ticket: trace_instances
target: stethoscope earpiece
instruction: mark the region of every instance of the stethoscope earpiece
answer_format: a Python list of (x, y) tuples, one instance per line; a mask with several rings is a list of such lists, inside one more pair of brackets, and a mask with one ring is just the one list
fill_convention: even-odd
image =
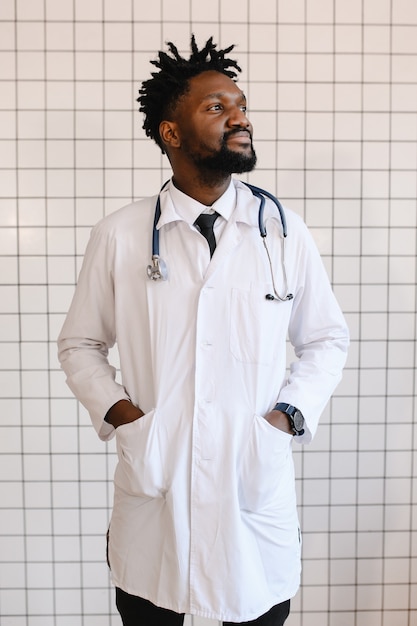
[(277, 297), (270, 293), (269, 293), (265, 295), (265, 299), (269, 301), (279, 300), (282, 301), (287, 301), (292, 300), (294, 296), (290, 293), (284, 298)]

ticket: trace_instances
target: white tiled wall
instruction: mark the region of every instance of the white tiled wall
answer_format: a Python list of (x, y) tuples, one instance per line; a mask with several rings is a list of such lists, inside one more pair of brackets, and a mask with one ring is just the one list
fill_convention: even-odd
[[(114, 448), (99, 442), (85, 413), (71, 396), (57, 363), (55, 340), (70, 300), (91, 225), (132, 198), (154, 193), (168, 173), (167, 164), (143, 133), (135, 100), (139, 83), (150, 74), (149, 61), (168, 39), (187, 52), (191, 31), (203, 43), (211, 34), (222, 47), (235, 42), (255, 133), (259, 165), (249, 180), (274, 192), (305, 218), (315, 237), (350, 326), (353, 341), (345, 377), (323, 417), (318, 436), (310, 448), (296, 453), (300, 514), (304, 535), (304, 573), (302, 590), (294, 601), (289, 626), (412, 626), (417, 624), (416, 463), (416, 384), (417, 2), (413, 0), (162, 0), (0, 0), (0, 516), (0, 610), (2, 626), (119, 626), (104, 560), (104, 536), (111, 506)], [(194, 618), (194, 626), (202, 626), (208, 621)]]

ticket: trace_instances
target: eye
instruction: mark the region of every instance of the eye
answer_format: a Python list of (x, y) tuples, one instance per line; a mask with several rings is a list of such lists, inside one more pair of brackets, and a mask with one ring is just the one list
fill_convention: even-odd
[(211, 105), (208, 108), (209, 111), (214, 110), (212, 111), (217, 111), (222, 110), (222, 105), (219, 103), (215, 103)]

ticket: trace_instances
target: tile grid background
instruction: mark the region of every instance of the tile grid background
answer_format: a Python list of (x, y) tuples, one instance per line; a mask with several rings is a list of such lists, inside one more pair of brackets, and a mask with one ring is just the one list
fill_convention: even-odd
[[(294, 601), (289, 626), (409, 626), (417, 625), (417, 573), (415, 519), (415, 397), (416, 383), (417, 5), (414, 0), (223, 0), (212, 3), (190, 0), (144, 2), (129, 0), (1, 0), (0, 11), (0, 613), (2, 626), (119, 626), (104, 560), (104, 535), (111, 507), (114, 448), (98, 441), (87, 416), (68, 392), (56, 360), (55, 340), (69, 304), (90, 228), (101, 216), (138, 197), (153, 193), (170, 172), (156, 148), (144, 137), (135, 99), (139, 82), (149, 75), (149, 61), (170, 38), (186, 52), (191, 31), (201, 43), (211, 34), (223, 46), (234, 43), (243, 71), (240, 83), (249, 96), (250, 117), (254, 124), (259, 167), (248, 179), (271, 190), (306, 219), (317, 242), (352, 332), (352, 346), (343, 382), (326, 410), (315, 442), (308, 449), (296, 451), (299, 502), (304, 538), (303, 588)], [(203, 626), (208, 620), (187, 618), (188, 625)]]

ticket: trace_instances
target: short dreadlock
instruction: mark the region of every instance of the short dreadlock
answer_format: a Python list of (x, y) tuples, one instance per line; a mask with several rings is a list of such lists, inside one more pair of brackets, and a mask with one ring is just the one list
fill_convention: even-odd
[(194, 34), (191, 38), (191, 48), (192, 52), (188, 60), (180, 56), (177, 47), (171, 42), (166, 43), (172, 56), (159, 50), (158, 59), (150, 62), (161, 71), (151, 73), (152, 77), (142, 83), (137, 100), (140, 104), (139, 111), (143, 113), (145, 117), (143, 125), (146, 135), (154, 140), (164, 153), (164, 147), (159, 134), (159, 126), (161, 121), (172, 115), (175, 110), (179, 98), (188, 91), (190, 79), (206, 71), (213, 70), (224, 74), (233, 80), (237, 80), (237, 74), (241, 69), (235, 60), (225, 58), (225, 55), (232, 51), (234, 44), (223, 50), (216, 50), (217, 44), (213, 44), (213, 37), (209, 38), (203, 49), (199, 51), (195, 41)]

